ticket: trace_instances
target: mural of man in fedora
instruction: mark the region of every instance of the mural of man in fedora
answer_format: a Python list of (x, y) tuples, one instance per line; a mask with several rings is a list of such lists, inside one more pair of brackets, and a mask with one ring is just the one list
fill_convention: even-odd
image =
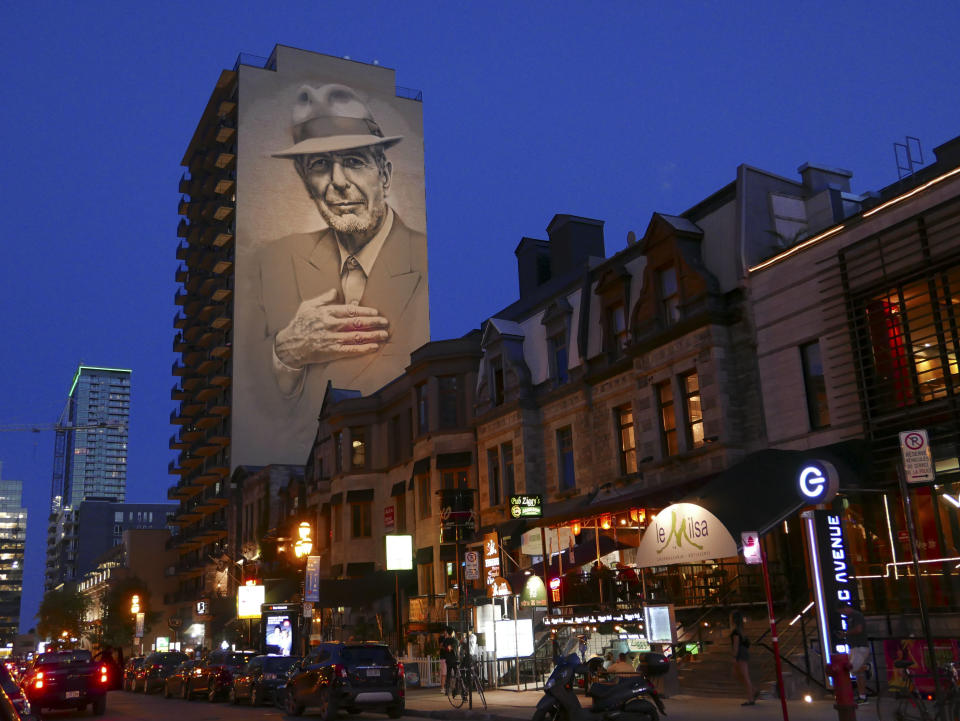
[(385, 151), (402, 140), (400, 136), (384, 136), (365, 101), (352, 88), (339, 84), (300, 87), (293, 109), (293, 145), (269, 154), (292, 165), (327, 228), (320, 231), (291, 235), (265, 245), (259, 255), (259, 307), (262, 313), (264, 339), (271, 345), (270, 364), (277, 391), (286, 399), (299, 399), (313, 386), (310, 403), (317, 408), (328, 380), (338, 387), (370, 392), (403, 371), (413, 350), (428, 340), (426, 236), (409, 229), (387, 201), (394, 171)]

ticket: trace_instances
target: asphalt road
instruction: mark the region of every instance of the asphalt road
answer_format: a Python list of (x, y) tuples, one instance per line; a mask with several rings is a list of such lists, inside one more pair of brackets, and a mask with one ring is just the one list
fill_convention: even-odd
[[(97, 719), (106, 721), (290, 721), (280, 710), (271, 706), (251, 707), (245, 703), (232, 705), (224, 701), (213, 703), (203, 700), (186, 701), (179, 699), (164, 699), (161, 694), (148, 695), (122, 691), (113, 691), (108, 694), (106, 714), (97, 718), (88, 710), (83, 712), (44, 710), (43, 721), (71, 721), (75, 719)], [(355, 715), (341, 713), (339, 719), (386, 719), (385, 714), (364, 713)], [(301, 719), (316, 717), (316, 710), (308, 708)]]

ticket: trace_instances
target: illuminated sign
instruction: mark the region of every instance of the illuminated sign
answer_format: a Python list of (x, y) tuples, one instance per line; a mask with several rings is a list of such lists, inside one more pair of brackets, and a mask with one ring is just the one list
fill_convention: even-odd
[(386, 564), (387, 570), (412, 570), (413, 566), (413, 548), (411, 535), (385, 535), (386, 547)]
[(762, 563), (762, 552), (758, 532), (743, 532), (741, 535), (743, 558), (745, 563), (749, 565), (754, 565)]
[(561, 580), (559, 577), (550, 578), (549, 584), (551, 601), (558, 605), (561, 601)]
[(546, 589), (542, 579), (538, 576), (532, 575), (527, 578), (527, 580), (520, 595), (520, 605), (523, 607), (545, 607), (547, 604)]
[(838, 488), (838, 474), (833, 465), (825, 461), (815, 460), (806, 464), (801, 470), (797, 480), (797, 486), (801, 497), (805, 502), (813, 504), (826, 503), (832, 500), (836, 495)]
[(653, 518), (638, 547), (636, 563), (639, 567), (659, 566), (682, 563), (694, 563), (737, 556), (737, 544), (723, 524), (709, 511), (695, 504), (679, 503), (667, 507)]
[(807, 533), (820, 635), (821, 647), (824, 651), (824, 667), (829, 667), (831, 656), (835, 653), (848, 653), (849, 649), (844, 639), (845, 623), (838, 609), (839, 605), (848, 603), (857, 604), (857, 591), (852, 571), (849, 547), (846, 540), (841, 516), (831, 511), (818, 510), (805, 512), (803, 516)]
[(542, 518), (542, 495), (512, 495), (509, 502), (510, 508), (510, 513), (513, 518)]
[(485, 584), (488, 588), (488, 594), (490, 593), (489, 588), (500, 575), (500, 557), (498, 536), (497, 532), (492, 532), (484, 535), (483, 548)]
[(196, 614), (199, 616), (204, 616), (208, 614), (208, 602), (204, 600), (196, 602)]
[(304, 601), (309, 602), (319, 602), (320, 568), (321, 556), (312, 555), (307, 558), (304, 580)]
[(532, 656), (534, 652), (534, 646), (533, 623), (531, 619), (508, 620), (495, 621), (495, 634), (496, 658), (501, 659)]
[(154, 647), (156, 652), (167, 652), (170, 650), (169, 637), (161, 636), (157, 636)]
[(652, 643), (674, 643), (676, 639), (674, 633), (675, 628), (673, 607), (668, 605), (660, 605), (658, 606), (643, 606), (644, 616), (647, 640)]
[(249, 585), (239, 586), (237, 590), (237, 598), (238, 618), (242, 619), (251, 618), (259, 618), (261, 614), (261, 606), (264, 602), (265, 596), (265, 586), (261, 585), (251, 584)]

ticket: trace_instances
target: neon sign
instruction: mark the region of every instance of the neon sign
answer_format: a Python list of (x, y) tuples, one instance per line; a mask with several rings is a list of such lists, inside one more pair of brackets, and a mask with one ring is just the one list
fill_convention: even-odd
[(803, 467), (798, 477), (797, 483), (801, 498), (808, 503), (827, 503), (835, 497), (838, 489), (838, 475), (833, 465), (825, 461), (817, 460), (809, 463)]

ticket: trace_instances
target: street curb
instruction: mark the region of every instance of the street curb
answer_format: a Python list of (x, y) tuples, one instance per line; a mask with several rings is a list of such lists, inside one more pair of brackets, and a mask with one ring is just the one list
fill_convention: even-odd
[(455, 719), (463, 719), (473, 721), (517, 721), (516, 717), (499, 715), (488, 711), (451, 709), (447, 710), (420, 710), (407, 707), (404, 713), (405, 716), (446, 720)]

